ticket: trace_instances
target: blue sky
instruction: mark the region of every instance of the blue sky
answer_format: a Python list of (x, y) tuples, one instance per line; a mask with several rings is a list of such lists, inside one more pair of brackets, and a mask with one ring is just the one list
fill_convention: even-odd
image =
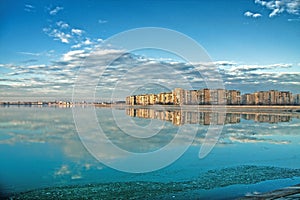
[[(176, 30), (192, 38), (205, 48), (212, 60), (216, 62), (224, 78), (225, 86), (230, 89), (235, 88), (248, 93), (262, 88), (259, 84), (265, 84), (265, 89), (290, 90), (295, 93), (299, 93), (300, 63), (300, 0), (267, 1), (259, 0), (242, 0), (228, 1), (218, 0), (210, 1), (206, 0), (198, 1), (95, 1), (44, 1), (0, 0), (0, 91), (2, 100), (11, 97), (30, 97), (40, 98), (45, 96), (56, 98), (63, 97), (68, 99), (71, 95), (71, 90), (77, 68), (70, 67), (74, 61), (85, 56), (102, 41), (116, 34), (130, 29), (144, 27), (161, 27)], [(147, 56), (154, 57), (159, 62), (159, 58), (168, 55), (142, 52)], [(111, 76), (107, 79), (115, 80)]]

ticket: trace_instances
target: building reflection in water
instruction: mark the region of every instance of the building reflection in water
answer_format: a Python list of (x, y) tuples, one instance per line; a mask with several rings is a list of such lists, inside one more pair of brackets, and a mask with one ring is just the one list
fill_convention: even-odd
[(225, 113), (207, 112), (209, 111), (203, 112), (196, 111), (178, 110), (164, 110), (144, 108), (126, 108), (126, 114), (132, 117), (146, 118), (151, 119), (157, 119), (172, 122), (173, 124), (178, 126), (186, 124), (193, 124), (210, 125), (214, 119), (214, 124), (218, 124), (220, 125), (224, 123), (229, 124), (239, 123), (241, 119), (250, 120), (257, 122), (275, 123), (282, 122), (288, 122), (292, 120), (292, 115), (286, 114), (283, 115), (278, 113), (239, 113), (237, 112), (233, 113), (229, 113), (223, 114)]

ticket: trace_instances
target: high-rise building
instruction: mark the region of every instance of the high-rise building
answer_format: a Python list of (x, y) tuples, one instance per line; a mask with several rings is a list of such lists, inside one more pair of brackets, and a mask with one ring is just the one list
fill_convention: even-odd
[(152, 105), (156, 104), (189, 105), (221, 105), (225, 104), (232, 105), (241, 105), (239, 104), (248, 105), (283, 105), (300, 104), (299, 95), (300, 94), (293, 96), (291, 92), (287, 91), (275, 91), (277, 90), (263, 91), (255, 92), (251, 94), (248, 93), (241, 96), (240, 91), (236, 90), (214, 89), (208, 89), (208, 88), (197, 90), (185, 90), (180, 88), (176, 88), (171, 92), (164, 92), (157, 94), (147, 94), (135, 95), (126, 97), (126, 103), (129, 105)]
[(211, 94), (209, 89), (205, 88), (204, 90), (203, 88), (204, 98), (204, 104), (209, 105), (207, 104), (211, 104)]
[(223, 105), (227, 103), (227, 101), (226, 103), (227, 99), (227, 91), (224, 89), (217, 89), (218, 103), (216, 104)]
[(184, 104), (184, 97), (183, 99), (185, 91), (181, 88), (176, 88), (172, 91), (173, 95), (173, 103), (176, 105), (180, 105)]
[(294, 104), (296, 105), (300, 105), (300, 94), (295, 94), (297, 95), (294, 95), (293, 99), (294, 97)]

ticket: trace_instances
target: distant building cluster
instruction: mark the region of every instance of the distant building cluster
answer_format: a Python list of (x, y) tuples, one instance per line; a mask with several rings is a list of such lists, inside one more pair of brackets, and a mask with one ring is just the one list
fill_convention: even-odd
[(11, 105), (16, 105), (33, 106), (55, 106), (66, 107), (70, 107), (74, 104), (72, 102), (66, 101), (48, 101), (50, 102), (44, 101), (14, 101), (10, 102), (0, 102), (0, 105), (8, 106)]
[(173, 105), (238, 105), (300, 105), (300, 94), (295, 95), (293, 96), (291, 92), (287, 91), (279, 91), (275, 90), (255, 92), (255, 93), (241, 95), (241, 91), (237, 90), (213, 89), (185, 90), (180, 88), (176, 88), (170, 92), (165, 92), (157, 94), (150, 94), (134, 95), (126, 97), (126, 104), (131, 105), (152, 105), (156, 104)]
[(173, 124), (178, 126), (186, 124), (194, 124), (209, 125), (213, 122), (220, 125), (224, 123), (224, 124), (228, 124), (239, 123), (242, 118), (248, 120), (252, 120), (257, 122), (274, 123), (283, 122), (287, 122), (291, 120), (291, 116), (283, 115), (262, 114), (260, 113), (251, 114), (231, 113), (220, 113), (191, 111), (177, 110), (159, 110), (143, 108), (126, 108), (126, 114), (132, 117), (155, 119), (172, 122)]

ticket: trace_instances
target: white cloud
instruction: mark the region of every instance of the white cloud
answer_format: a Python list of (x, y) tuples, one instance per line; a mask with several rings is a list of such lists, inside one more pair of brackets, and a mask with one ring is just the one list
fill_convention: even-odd
[(28, 12), (32, 12), (35, 11), (35, 7), (34, 6), (29, 4), (25, 4), (25, 6), (24, 10)]
[(51, 29), (47, 27), (46, 27), (41, 30), (45, 33), (49, 33), (47, 32), (51, 31)]
[(299, 14), (300, 6), (300, 1), (298, 0), (294, 1), (291, 1), (287, 2), (287, 12), (290, 13), (295, 14)]
[(64, 54), (62, 58), (63, 61), (68, 61), (75, 60), (79, 58), (81, 58), (87, 55), (84, 50), (73, 50), (71, 51), (70, 51)]
[(88, 38), (82, 43), (85, 45), (89, 45), (93, 44), (89, 38)]
[(265, 6), (267, 2), (265, 1), (259, 0), (255, 0), (255, 3), (260, 4), (263, 6)]
[[(72, 94), (72, 87), (78, 71), (80, 67), (84, 66), (85, 73), (83, 79), (88, 84), (94, 80), (98, 80), (100, 76), (102, 77), (97, 88), (97, 95), (101, 98), (110, 98), (112, 91), (116, 90), (115, 96), (122, 99), (132, 90), (136, 88), (138, 84), (153, 83), (163, 85), (169, 84), (173, 87), (180, 86), (184, 84), (178, 80), (183, 80), (191, 84), (195, 88), (202, 88), (206, 86), (202, 77), (210, 77), (206, 73), (213, 73), (214, 77), (218, 72), (212, 71), (208, 64), (196, 64), (193, 66), (187, 63), (173, 62), (169, 62), (165, 60), (154, 59), (150, 59), (129, 53), (124, 54), (123, 51), (111, 48), (103, 49), (93, 49), (92, 52), (82, 49), (77, 49), (83, 47), (83, 43), (72, 43), (72, 50), (67, 52), (48, 65), (40, 65), (36, 64), (28, 65), (0, 65), (10, 71), (3, 71), (1, 75), (0, 88), (1, 100), (8, 96), (20, 96), (24, 95), (33, 97), (43, 94), (46, 96), (55, 96), (59, 99), (67, 95)], [(228, 89), (240, 89), (243, 93), (255, 90), (261, 90), (262, 86), (265, 90), (271, 89), (288, 90), (299, 94), (300, 72), (289, 72), (286, 68), (292, 67), (292, 64), (281, 63), (265, 65), (244, 65), (231, 61), (217, 61), (212, 63), (219, 67), (219, 72), (222, 79)], [(108, 67), (106, 62), (109, 60), (115, 60)], [(35, 54), (30, 52), (20, 52), (28, 55)], [(99, 75), (100, 70), (104, 70), (103, 74)], [(93, 43), (95, 40), (88, 39)], [(296, 62), (293, 67), (298, 66)]]
[(287, 20), (290, 22), (299, 22), (300, 20), (300, 18), (292, 18)]
[(269, 68), (291, 68), (292, 66), (292, 64), (288, 64), (284, 63), (286, 64), (281, 63), (277, 63), (277, 64), (268, 65)]
[(54, 40), (59, 40), (63, 43), (68, 43), (66, 44), (70, 43), (70, 40), (72, 37), (70, 34), (63, 32), (62, 31), (58, 29), (44, 28), (43, 27), (43, 31), (49, 36), (54, 38)]
[(217, 65), (226, 66), (230, 66), (237, 65), (237, 63), (232, 61), (215, 61), (214, 64)]
[(253, 13), (249, 11), (248, 11), (244, 13), (245, 16), (250, 17), (254, 14)]
[(244, 13), (244, 16), (256, 18), (263, 16), (259, 13), (253, 13), (249, 11), (248, 11)]
[(54, 37), (58, 39), (63, 43), (69, 43), (69, 38), (71, 38), (71, 35), (67, 34), (66, 34), (63, 32), (61, 32), (54, 30)]
[(75, 49), (73, 48), (77, 49), (75, 48), (79, 48), (83, 45), (79, 44), (74, 44), (76, 45), (72, 45), (71, 48)]
[(73, 34), (82, 35), (83, 31), (84, 30), (76, 29), (72, 29), (71, 31)]
[(263, 16), (262, 15), (258, 13), (257, 13), (253, 14), (254, 19), (255, 18)]
[(291, 68), (292, 66), (292, 64), (288, 64), (276, 63), (278, 64), (262, 65), (234, 65), (227, 69), (230, 72), (232, 72), (236, 74), (251, 72), (261, 70), (266, 70), (278, 68)]
[(285, 10), (277, 8), (273, 10), (269, 15), (269, 17), (273, 17), (280, 13), (281, 13)]
[(69, 28), (69, 24), (66, 23), (62, 21), (58, 21), (56, 24), (58, 27), (59, 25), (59, 27), (64, 29)]
[(17, 52), (24, 55), (36, 56), (40, 56), (42, 54), (38, 53), (28, 52), (24, 52), (20, 51), (22, 52)]
[(58, 6), (54, 8), (55, 9), (50, 10), (49, 14), (51, 15), (55, 15), (60, 11), (64, 9), (65, 8), (61, 7)]
[(35, 7), (29, 4), (26, 4), (25, 7), (28, 8), (33, 8)]
[(98, 22), (99, 24), (103, 24), (109, 22), (106, 20), (99, 19)]
[(255, 0), (255, 3), (265, 7), (271, 11), (271, 12), (268, 17), (272, 17), (276, 16), (281, 13), (286, 12), (290, 14), (297, 15), (299, 15), (300, 7), (300, 0), (271, 0), (267, 1), (261, 0)]
[(54, 38), (54, 40), (58, 40), (64, 43), (68, 44), (72, 44), (71, 48), (79, 48), (83, 46), (81, 45), (89, 45), (94, 43), (89, 39), (87, 39), (83, 36), (85, 32), (84, 30), (72, 27), (71, 25), (61, 20), (53, 24), (49, 23), (48, 27), (43, 28), (43, 32), (47, 34), (49, 36)]

